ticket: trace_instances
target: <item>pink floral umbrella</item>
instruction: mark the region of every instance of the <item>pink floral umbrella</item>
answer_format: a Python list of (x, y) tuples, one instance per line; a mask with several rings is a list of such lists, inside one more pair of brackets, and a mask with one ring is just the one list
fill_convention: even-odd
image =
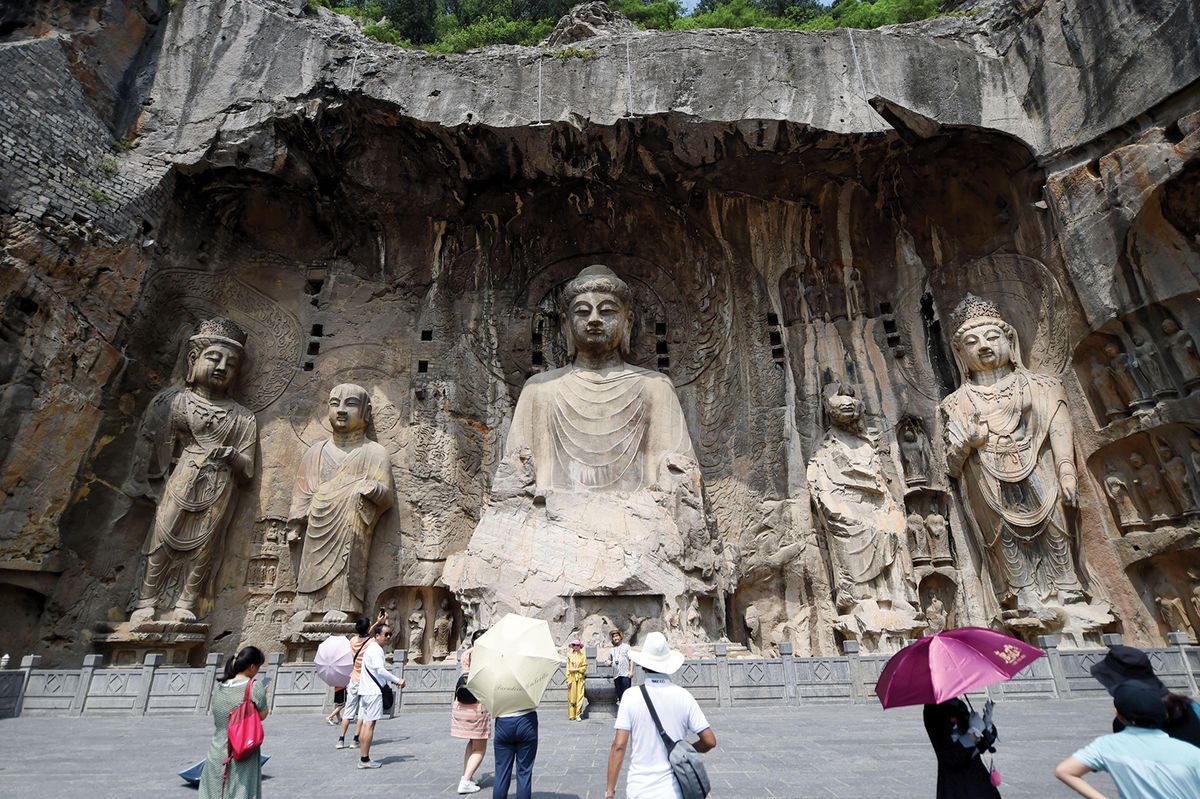
[(1007, 681), (1035, 660), (1045, 654), (1042, 650), (1005, 634), (979, 627), (966, 627), (945, 631), (923, 638), (901, 650), (889, 660), (876, 684), (876, 693), (884, 708), (924, 704), (937, 704), (970, 691)]

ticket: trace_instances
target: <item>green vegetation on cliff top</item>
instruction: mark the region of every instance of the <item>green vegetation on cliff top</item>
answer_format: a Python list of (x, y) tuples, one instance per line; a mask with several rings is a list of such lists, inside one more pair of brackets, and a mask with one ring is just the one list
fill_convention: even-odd
[[(535, 44), (547, 37), (560, 17), (581, 0), (310, 0), (361, 21), (365, 34), (381, 41), (408, 47), (419, 47), (435, 53), (454, 53), (495, 44)], [(702, 0), (690, 15), (677, 0), (610, 0), (609, 7), (621, 12), (640, 28), (662, 30), (759, 27), (775, 29), (826, 30), (838, 28), (867, 29), (937, 17), (942, 0), (838, 0), (828, 7), (817, 0)]]

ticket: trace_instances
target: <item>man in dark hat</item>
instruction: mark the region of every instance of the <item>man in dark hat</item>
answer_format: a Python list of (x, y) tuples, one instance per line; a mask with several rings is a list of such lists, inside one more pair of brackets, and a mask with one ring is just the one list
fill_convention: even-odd
[(1103, 795), (1082, 779), (1087, 773), (1106, 770), (1117, 785), (1120, 796), (1127, 799), (1142, 797), (1149, 799), (1193, 799), (1200, 796), (1200, 748), (1168, 736), (1162, 728), (1168, 718), (1161, 691), (1147, 681), (1132, 679), (1121, 683), (1112, 690), (1116, 716), (1126, 726), (1122, 732), (1099, 737), (1057, 765), (1055, 772), (1056, 777), (1081, 795), (1090, 799), (1105, 799)]
[[(1138, 683), (1155, 692), (1161, 699), (1166, 711), (1166, 721), (1160, 726), (1169, 736), (1200, 747), (1200, 704), (1186, 696), (1172, 693), (1156, 675), (1146, 653), (1137, 648), (1121, 645), (1113, 645), (1103, 660), (1091, 666), (1091, 674), (1112, 694), (1118, 686), (1130, 682)], [(1113, 733), (1121, 732), (1125, 727), (1119, 716), (1113, 720)]]

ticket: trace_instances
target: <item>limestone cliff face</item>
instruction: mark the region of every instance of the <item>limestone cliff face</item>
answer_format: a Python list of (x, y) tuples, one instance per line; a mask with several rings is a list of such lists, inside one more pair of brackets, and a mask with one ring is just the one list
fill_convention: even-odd
[[(873, 31), (625, 33), (589, 40), (587, 58), (513, 46), (449, 57), (401, 50), (364, 39), (348, 20), (299, 2), (203, 1), (13, 3), (0, 20), (0, 214), (3, 231), (0, 348), (0, 604), (0, 649), (73, 657), (89, 650), (93, 624), (126, 613), (152, 508), (123, 491), (139, 417), (153, 394), (179, 376), (183, 333), (203, 314), (230, 315), (251, 333), (251, 366), (240, 395), (260, 424), (259, 472), (236, 508), (209, 617), (209, 647), (225, 651), (247, 641), (276, 649), (294, 597), (294, 556), (281, 535), (294, 470), (307, 445), (322, 435), (323, 397), (339, 381), (369, 386), (377, 409), (372, 435), (391, 452), (398, 500), (374, 534), (367, 594), (406, 617), (419, 595), (436, 608), (444, 558), (462, 548), (477, 522), (516, 398), (529, 374), (564, 363), (554, 292), (584, 264), (603, 261), (636, 286), (641, 314), (632, 358), (671, 377), (685, 408), (723, 548), (724, 619), (701, 606), (697, 625), (760, 649), (785, 636), (811, 654), (835, 648), (828, 554), (814, 532), (803, 468), (824, 435), (820, 392), (832, 382), (855, 387), (881, 446), (890, 487), (908, 514), (947, 516), (955, 563), (914, 573), (922, 603), (935, 593), (957, 623), (990, 623), (980, 547), (946, 471), (935, 407), (958, 384), (943, 319), (969, 289), (1000, 304), (1019, 332), (1029, 366), (1061, 377), (1072, 407), (1081, 499), (1077, 528), (1093, 591), (1110, 602), (1129, 641), (1155, 642), (1181, 623), (1157, 599), (1180, 600), (1188, 624), (1200, 628), (1187, 571), (1200, 568), (1190, 496), (1172, 496), (1173, 518), (1123, 528), (1107, 482), (1110, 462), (1134, 492), (1134, 452), (1166, 474), (1178, 454), (1188, 490), (1200, 489), (1200, 460), (1190, 456), (1200, 415), (1185, 345), (1165, 322), (1200, 337), (1200, 158), (1200, 11), (1188, 0), (1116, 4), (1064, 0), (982, 3), (977, 14)], [(896, 430), (914, 428), (930, 445), (929, 479), (911, 482)], [(627, 605), (571, 604), (580, 629), (603, 614), (649, 616), (654, 602), (638, 597)], [(1133, 398), (1114, 359), (1138, 351), (1159, 370), (1130, 376)]]

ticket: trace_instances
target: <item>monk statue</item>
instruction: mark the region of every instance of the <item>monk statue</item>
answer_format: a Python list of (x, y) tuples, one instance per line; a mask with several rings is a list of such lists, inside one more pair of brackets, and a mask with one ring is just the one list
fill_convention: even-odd
[(1175, 365), (1184, 381), (1186, 391), (1190, 393), (1200, 386), (1200, 353), (1197, 349), (1196, 342), (1187, 331), (1181, 329), (1174, 319), (1169, 318), (1162, 321), (1161, 328), (1167, 342), (1167, 349)]
[(1111, 501), (1116, 513), (1118, 526), (1125, 532), (1134, 532), (1145, 529), (1145, 525), (1142, 520), (1127, 479), (1116, 463), (1109, 459), (1106, 463), (1106, 474), (1102, 480), (1104, 491)]
[(923, 626), (916, 618), (915, 589), (904, 577), (910, 570), (906, 545), (906, 519), (886, 479), (876, 442), (863, 425), (864, 404), (849, 390), (836, 387), (826, 395), (825, 406), (832, 424), (806, 468), (815, 519), (826, 536), (833, 571), (835, 604), (842, 617), (839, 623), (844, 634), (852, 634), (855, 629), (880, 639), (867, 641), (869, 648), (889, 649), (885, 639), (890, 633), (900, 640), (899, 632), (917, 630)]
[(569, 364), (529, 377), (518, 397), (487, 504), (465, 552), (450, 556), (443, 576), (462, 604), (480, 602), (485, 626), (506, 609), (556, 617), (554, 633), (562, 637), (572, 632), (566, 614), (559, 617), (567, 594), (654, 594), (664, 597), (664, 613), (678, 612), (693, 592), (714, 596), (712, 628), (724, 629), (724, 606), (714, 583), (722, 558), (714, 537), (715, 523), (704, 506), (702, 480), (683, 411), (669, 376), (628, 363), (635, 312), (631, 287), (604, 265), (587, 266), (561, 289), (560, 306)]
[(968, 294), (953, 314), (952, 352), (964, 382), (940, 404), (950, 477), (957, 478), (967, 509), (973, 516), (987, 552), (992, 581), (1002, 607), (1026, 613), (1039, 611), (1046, 600), (1054, 596), (1062, 605), (1086, 600), (1073, 553), (1073, 536), (1066, 510), (1076, 505), (1078, 487), (1071, 421), (1065, 393), (1058, 378), (1030, 371), (1023, 365), (1016, 333), (992, 303)]
[(451, 650), (451, 639), (453, 631), (453, 616), (449, 599), (442, 598), (433, 626), (431, 646), (431, 657), (433, 662), (441, 662), (447, 658)]
[(157, 501), (155, 517), (144, 548), (145, 574), (130, 622), (134, 627), (154, 619), (156, 610), (173, 599), (173, 608), (164, 620), (178, 622), (196, 622), (198, 601), (208, 590), (225, 533), (236, 506), (239, 485), (250, 481), (255, 473), (256, 419), (250, 411), (229, 397), (244, 359), (246, 334), (229, 319), (216, 318), (203, 322), (187, 344), (185, 387), (170, 387), (152, 400), (140, 424), (130, 482), (135, 492)]
[(333, 387), (328, 397), (328, 418), (333, 436), (312, 445), (303, 456), (295, 480), (289, 517), (289, 541), (304, 540), (297, 582), (297, 601), (306, 615), (321, 615), (324, 623), (341, 623), (363, 615), (368, 559), (373, 530), (380, 516), (394, 505), (394, 488), (390, 458), (384, 446), (364, 436), (372, 417), (369, 392), (359, 385), (344, 384)]

